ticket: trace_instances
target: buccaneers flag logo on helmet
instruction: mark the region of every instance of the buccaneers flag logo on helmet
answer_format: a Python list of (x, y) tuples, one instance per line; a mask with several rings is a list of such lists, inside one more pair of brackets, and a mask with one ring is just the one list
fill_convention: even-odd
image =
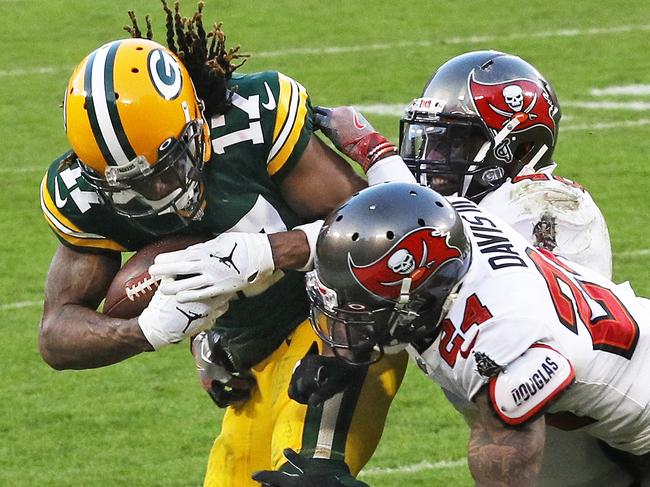
[(383, 255), (372, 263), (362, 266), (356, 265), (348, 253), (348, 265), (353, 275), (360, 285), (373, 294), (386, 299), (395, 299), (399, 296), (402, 280), (406, 278), (412, 278), (410, 291), (414, 292), (444, 263), (461, 257), (461, 250), (451, 245), (447, 241), (449, 234), (441, 234), (437, 229), (430, 227), (424, 227), (413, 231), (407, 234)]
[(553, 116), (557, 110), (545, 88), (532, 80), (520, 78), (501, 83), (491, 84), (484, 84), (474, 80), (474, 72), (471, 73), (469, 81), (469, 89), (475, 105), (481, 117), (489, 128), (499, 131), (517, 114), (525, 114), (523, 120), (513, 132), (521, 131), (536, 125), (545, 126), (554, 135), (556, 127)]

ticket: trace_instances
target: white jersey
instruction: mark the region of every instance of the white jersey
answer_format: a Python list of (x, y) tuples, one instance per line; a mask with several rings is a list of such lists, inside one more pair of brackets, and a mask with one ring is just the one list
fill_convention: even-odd
[[(546, 245), (557, 255), (562, 256), (611, 278), (612, 258), (608, 230), (602, 214), (587, 191), (579, 185), (569, 180), (552, 175), (555, 164), (539, 173), (519, 176), (505, 183), (484, 198), (479, 204), (504, 220), (535, 246)], [(547, 425), (544, 458), (540, 478), (540, 485), (546, 487), (582, 487), (598, 485), (606, 485), (610, 487), (626, 487), (633, 480), (606, 456), (594, 438), (580, 430), (564, 431)], [(472, 415), (473, 405), (460, 402), (445, 390), (446, 395), (465, 416)]]
[(522, 236), (495, 216), (464, 199), (450, 199), (463, 220), (472, 245), (472, 264), (441, 324), (442, 331), (433, 343), (424, 347), (410, 346), (410, 352), (422, 369), (445, 389), (468, 402), (487, 384), (495, 410), (507, 423), (519, 424), (546, 410), (549, 423), (554, 418), (569, 417), (585, 431), (616, 448), (638, 454), (650, 452), (650, 388), (643, 379), (650, 374), (650, 312), (627, 286), (617, 286), (593, 271), (532, 248)]
[(602, 214), (587, 191), (579, 185), (567, 179), (555, 176), (548, 172), (529, 174), (515, 177), (484, 197), (479, 205), (500, 217), (522, 235), (533, 245), (545, 247), (554, 253), (598, 272), (607, 278), (611, 278), (612, 263), (610, 242), (607, 227)]

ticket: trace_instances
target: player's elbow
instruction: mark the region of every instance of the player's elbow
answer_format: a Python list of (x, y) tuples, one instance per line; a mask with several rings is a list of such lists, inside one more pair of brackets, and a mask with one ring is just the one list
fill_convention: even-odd
[(51, 322), (44, 317), (40, 324), (39, 335), (39, 352), (44, 362), (54, 369), (57, 370), (63, 370), (67, 368), (66, 363), (62, 356), (58, 350), (56, 337), (57, 335)]

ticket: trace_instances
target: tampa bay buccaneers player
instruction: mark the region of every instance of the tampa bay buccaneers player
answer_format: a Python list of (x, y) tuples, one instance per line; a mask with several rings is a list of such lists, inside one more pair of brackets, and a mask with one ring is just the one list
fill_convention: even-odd
[[(611, 278), (611, 249), (607, 227), (602, 214), (587, 191), (577, 183), (553, 174), (556, 165), (552, 158), (557, 141), (561, 111), (553, 86), (535, 67), (519, 57), (496, 51), (475, 51), (456, 56), (442, 65), (425, 85), (421, 95), (409, 104), (400, 123), (400, 154), (420, 184), (433, 188), (442, 194), (464, 196), (499, 216), (519, 232), (532, 244), (579, 263)], [(592, 485), (595, 480), (612, 485), (628, 485), (628, 476), (606, 457), (594, 439), (578, 431), (567, 433), (550, 426), (547, 436), (547, 446), (541, 478), (544, 485)], [(323, 131), (343, 153), (357, 160), (361, 133), (374, 130), (353, 107), (316, 108), (318, 121)], [(469, 418), (473, 413), (474, 407), (445, 391), (452, 403)], [(566, 458), (572, 458), (571, 467), (566, 469)]]
[[(43, 214), (60, 242), (49, 268), (39, 340), (42, 358), (55, 369), (81, 369), (109, 365), (146, 351), (154, 351), (200, 332), (192, 346), (209, 392), (219, 406), (228, 406), (219, 435), (212, 448), (205, 478), (205, 486), (240, 487), (259, 484), (250, 478), (255, 469), (293, 469), (281, 454), (284, 447), (299, 451), (304, 461), (318, 463), (320, 476), (333, 479), (331, 485), (364, 485), (353, 478), (372, 454), (380, 438), (387, 409), (403, 377), (407, 355), (391, 357), (373, 366), (341, 397), (312, 408), (290, 401), (286, 393), (293, 365), (317, 339), (308, 322), (308, 304), (302, 271), (310, 267), (311, 252), (324, 215), (366, 184), (344, 160), (312, 134), (313, 113), (306, 89), (294, 79), (277, 72), (236, 75), (237, 48), (228, 50), (219, 25), (207, 34), (203, 27), (201, 8), (188, 20), (162, 2), (167, 14), (167, 48), (153, 41), (149, 21), (145, 39), (132, 12), (131, 38), (109, 42), (90, 53), (74, 70), (64, 98), (65, 130), (72, 150), (54, 161), (45, 174), (40, 189)], [(151, 302), (138, 318), (127, 320), (109, 317), (96, 311), (120, 265), (122, 251), (135, 251), (167, 234), (198, 234), (212, 236), (206, 243), (190, 247), (185, 254), (160, 256), (157, 273), (165, 277)], [(366, 154), (369, 183), (382, 180), (372, 163), (390, 166), (396, 151)], [(383, 141), (374, 138), (368, 151)], [(180, 273), (187, 277), (182, 281), (173, 278)], [(404, 167), (404, 178), (413, 179)], [(194, 270), (186, 273), (188, 260)], [(177, 262), (184, 272), (174, 271)]]
[[(339, 362), (368, 363), (405, 346), (423, 372), (457, 397), (474, 406), (468, 452), (469, 468), (478, 485), (538, 485), (549, 425), (576, 428), (605, 444), (613, 459), (634, 478), (634, 485), (646, 485), (650, 478), (650, 391), (644, 379), (650, 372), (650, 305), (636, 296), (629, 285), (616, 285), (596, 272), (532, 245), (498, 217), (467, 199), (455, 197), (446, 198), (429, 188), (407, 183), (389, 183), (364, 189), (333, 212), (325, 221), (316, 246), (314, 270), (307, 275), (307, 289), (312, 302), (312, 324), (322, 338), (337, 351)], [(276, 473), (265, 473), (277, 485), (289, 485)], [(574, 452), (561, 468), (567, 470), (582, 452)], [(611, 485), (605, 478), (593, 479), (592, 485)], [(566, 480), (552, 485), (567, 485)]]
[[(475, 51), (454, 57), (440, 67), (426, 85), (421, 95), (408, 106), (400, 125), (400, 152), (419, 182), (447, 195), (454, 194), (467, 197), (503, 219), (535, 246), (549, 250), (611, 278), (611, 248), (605, 220), (589, 193), (579, 184), (553, 174), (556, 165), (552, 158), (558, 137), (561, 109), (553, 86), (534, 66), (519, 57), (497, 51)], [(541, 479), (542, 485), (593, 485), (597, 481), (609, 485), (628, 485), (627, 476), (606, 456), (595, 440), (579, 431), (566, 432), (552, 426), (547, 429), (545, 456)], [(447, 395), (458, 408), (470, 417), (471, 409), (447, 390)], [(567, 459), (572, 459), (571, 467), (567, 469)]]

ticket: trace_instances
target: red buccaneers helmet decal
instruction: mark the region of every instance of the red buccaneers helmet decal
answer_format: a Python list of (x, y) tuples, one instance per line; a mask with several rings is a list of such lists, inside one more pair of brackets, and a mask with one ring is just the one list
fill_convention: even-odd
[(350, 254), (348, 254), (348, 265), (353, 275), (360, 285), (373, 294), (386, 299), (395, 299), (399, 296), (401, 284), (404, 278), (412, 278), (410, 292), (414, 292), (423, 283), (444, 263), (454, 259), (461, 259), (461, 250), (447, 242), (449, 234), (442, 234), (436, 229), (432, 227), (426, 227), (417, 229), (407, 234), (378, 259), (371, 263), (360, 267), (354, 263)]
[(545, 88), (532, 80), (520, 78), (497, 84), (484, 84), (475, 80), (473, 70), (469, 80), (469, 89), (477, 110), (487, 126), (499, 132), (507, 122), (516, 114), (522, 113), (527, 116), (516, 128), (513, 132), (521, 131), (536, 125), (543, 125), (554, 135), (556, 127), (553, 116), (557, 110)]

